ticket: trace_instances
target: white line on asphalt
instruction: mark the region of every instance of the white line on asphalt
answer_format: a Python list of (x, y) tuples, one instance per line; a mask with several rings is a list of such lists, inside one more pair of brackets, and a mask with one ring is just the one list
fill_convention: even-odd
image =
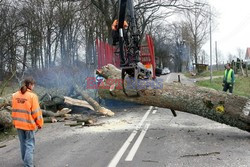
[(151, 106), (149, 110), (147, 111), (138, 125), (137, 124), (136, 130), (139, 130), (144, 122), (147, 118), (150, 113), (150, 111), (151, 111), (153, 107)]
[(153, 110), (152, 114), (156, 114), (157, 110)]
[(120, 149), (119, 150), (113, 158), (109, 164), (108, 167), (116, 167), (116, 166), (125, 152), (132, 141), (136, 135), (138, 131), (141, 127), (143, 123), (147, 118), (151, 111), (153, 107), (151, 105), (149, 109), (146, 113), (145, 113), (142, 119), (139, 124), (138, 124), (136, 128), (131, 134)]
[(139, 136), (134, 144), (125, 160), (126, 161), (132, 161), (142, 141), (150, 125), (151, 124), (147, 123), (144, 128), (141, 132)]

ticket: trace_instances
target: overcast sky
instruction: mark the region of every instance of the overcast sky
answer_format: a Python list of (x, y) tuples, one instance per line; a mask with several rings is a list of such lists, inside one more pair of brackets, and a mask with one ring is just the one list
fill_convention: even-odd
[[(212, 6), (216, 9), (219, 15), (218, 14), (217, 21), (218, 25), (216, 30), (215, 31), (212, 36), (213, 44), (213, 49), (215, 41), (218, 41), (218, 48), (223, 54), (224, 55), (224, 59), (227, 60), (227, 57), (229, 53), (236, 54), (237, 52), (237, 48), (245, 49), (244, 50), (244, 54), (247, 47), (250, 47), (250, 0), (208, 0)], [(208, 42), (204, 47), (204, 48), (207, 52), (209, 55), (209, 40)]]

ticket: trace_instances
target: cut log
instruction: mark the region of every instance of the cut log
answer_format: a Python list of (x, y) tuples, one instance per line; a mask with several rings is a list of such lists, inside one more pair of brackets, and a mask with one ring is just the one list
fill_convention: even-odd
[[(47, 93), (46, 92), (46, 96), (50, 97), (50, 100), (48, 101), (41, 101), (41, 107), (47, 110), (51, 110), (55, 111), (58, 107), (59, 105), (64, 106), (70, 107), (72, 106), (76, 106), (88, 108), (94, 111), (104, 114), (104, 115), (113, 116), (114, 114), (111, 110), (107, 109), (106, 108), (101, 106), (92, 98), (84, 91), (79, 88), (78, 86), (74, 86), (74, 89), (78, 95), (79, 95), (84, 99), (87, 101), (76, 99), (74, 99), (70, 97), (64, 96), (51, 96)], [(43, 97), (45, 97), (44, 95)]]
[(96, 124), (97, 120), (93, 118), (88, 118), (90, 117), (86, 118), (82, 117), (78, 117), (72, 120), (76, 120), (72, 122), (66, 122), (65, 125), (68, 126), (77, 126), (81, 125), (81, 126), (94, 124), (95, 122)]
[(95, 110), (88, 102), (83, 100), (75, 99), (65, 96), (64, 97), (64, 103), (72, 105), (77, 106), (88, 108), (94, 111)]
[[(47, 93), (43, 96), (42, 97), (40, 101), (40, 105), (42, 109), (52, 111), (56, 111), (66, 107), (64, 101), (64, 97), (62, 96), (55, 95), (57, 96), (51, 96), (51, 95)], [(48, 97), (47, 99), (44, 97)]]
[[(87, 93), (83, 91), (81, 91), (81, 93), (78, 92), (83, 98), (87, 100), (87, 101), (72, 98), (64, 96), (53, 96), (53, 97), (48, 94), (45, 95), (50, 97), (49, 100), (51, 101), (42, 101), (41, 107), (42, 106), (44, 106), (44, 108), (54, 108), (54, 112), (58, 105), (64, 105), (64, 104), (68, 106), (78, 106), (88, 108), (94, 111), (96, 111), (109, 116), (113, 116), (114, 114), (113, 112), (103, 107), (102, 107), (95, 101), (90, 97), (89, 97)], [(0, 109), (4, 107), (4, 109), (0, 111), (0, 126), (4, 127), (5, 128), (12, 127), (12, 119), (10, 114), (7, 110), (11, 103), (11, 95), (4, 98), (0, 97)], [(43, 115), (44, 117), (48, 117), (50, 118), (45, 118), (44, 121), (49, 123), (57, 121), (55, 117), (64, 117), (69, 113), (71, 112), (71, 109), (67, 108), (63, 108), (63, 109), (57, 111), (56, 113), (49, 110), (42, 110)]]
[(86, 93), (85, 91), (81, 90), (80, 89), (76, 84), (74, 87), (75, 91), (81, 95), (94, 109), (96, 111), (101, 113), (105, 115), (111, 116), (115, 115), (114, 114), (111, 110), (107, 109), (104, 107), (100, 106), (98, 102), (97, 102)]
[(44, 117), (63, 117), (70, 112), (71, 112), (71, 109), (67, 108), (63, 108), (63, 109), (58, 111), (55, 113), (51, 111), (43, 110), (42, 111)]
[[(109, 64), (109, 65), (103, 67), (99, 70), (97, 70), (97, 74), (107, 79), (101, 83), (98, 91), (99, 95), (103, 98), (134, 102), (137, 103), (171, 109), (185, 112), (198, 115), (212, 120), (232, 126), (250, 132), (250, 99), (243, 97), (207, 88), (200, 87), (194, 86), (189, 86), (179, 83), (166, 83), (162, 81), (156, 80), (155, 81), (151, 80), (140, 82), (137, 87), (139, 89), (138, 91), (139, 97), (129, 97), (125, 95), (122, 89), (121, 84), (121, 71), (114, 66)], [(135, 90), (133, 88), (132, 79), (126, 76), (125, 81), (125, 87), (128, 93), (135, 93)]]
[(44, 123), (56, 123), (57, 121), (58, 120), (54, 117), (44, 117), (43, 120), (44, 118)]

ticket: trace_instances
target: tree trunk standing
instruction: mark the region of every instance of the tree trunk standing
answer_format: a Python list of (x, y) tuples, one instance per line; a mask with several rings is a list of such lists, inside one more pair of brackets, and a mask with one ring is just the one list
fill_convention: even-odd
[(51, 29), (48, 25), (47, 27), (47, 32), (46, 36), (47, 34), (46, 38), (47, 42), (46, 54), (46, 58), (45, 62), (47, 62), (45, 64), (46, 68), (49, 68), (51, 64), (51, 45), (52, 47), (51, 40), (51, 36), (52, 32), (51, 34)]
[(78, 27), (79, 21), (78, 19), (77, 21), (74, 32), (72, 32), (72, 41), (71, 45), (72, 49), (72, 64), (74, 65), (77, 59), (78, 49), (77, 34), (79, 33), (77, 33), (79, 30), (79, 25)]
[[(121, 71), (112, 65), (108, 65), (103, 67), (102, 69), (97, 71), (97, 73), (107, 79), (112, 79), (108, 80), (106, 85), (102, 82), (98, 91), (100, 96), (103, 98), (121, 100), (133, 102), (143, 104), (155, 106), (177, 110), (201, 116), (215, 121), (239, 128), (240, 129), (250, 132), (250, 100), (244, 97), (238, 96), (215, 90), (201, 87), (193, 86), (187, 86), (179, 83), (175, 83), (169, 84), (158, 81), (154, 81), (140, 82), (139, 88), (143, 86), (139, 91), (140, 96), (132, 98), (125, 95), (121, 87), (118, 83), (115, 88), (110, 90), (110, 85), (118, 81), (121, 81)], [(127, 77), (126, 81), (131, 83), (131, 79), (130, 81)], [(146, 85), (150, 86), (147, 88), (142, 88)], [(129, 91), (128, 94), (132, 94)], [(132, 85), (128, 85), (127, 87)]]
[(215, 43), (215, 50), (216, 60), (216, 64), (217, 72), (219, 70), (218, 65), (218, 55), (217, 44), (217, 40)]
[(4, 69), (3, 66), (4, 68), (3, 62), (4, 60), (2, 51), (0, 49), (0, 58), (1, 56), (0, 63), (0, 81), (3, 81), (1, 80), (5, 77), (3, 77), (4, 73)]
[(45, 34), (43, 38), (43, 45), (44, 59), (44, 68), (47, 69), (48, 69), (48, 47), (47, 38), (46, 30), (44, 34)]
[(25, 42), (23, 46), (24, 54), (23, 54), (22, 69), (22, 73), (24, 73), (26, 66), (27, 59), (28, 45), (28, 39), (27, 30), (25, 27), (24, 32), (24, 40)]
[(72, 63), (72, 58), (71, 60), (72, 56), (72, 46), (71, 48), (72, 42), (72, 30), (71, 32), (72, 28), (72, 23), (70, 22), (72, 22), (70, 19), (69, 24), (67, 28), (66, 37), (66, 57), (67, 63), (71, 65)]
[[(114, 3), (114, 1), (107, 0), (103, 1), (91, 0), (91, 3), (97, 8), (98, 12), (102, 13), (101, 14), (100, 18), (101, 17), (103, 21), (100, 22), (101, 29), (101, 33), (103, 36), (102, 40), (105, 42), (107, 41), (107, 42), (111, 44), (112, 40), (112, 36), (111, 32), (112, 32), (111, 26), (114, 20), (113, 20), (114, 18), (113, 17), (117, 15), (116, 7), (117, 3)], [(113, 13), (110, 13), (111, 12)]]
[(36, 50), (37, 46), (37, 43), (36, 38), (34, 34), (35, 34), (35, 30), (33, 29), (31, 29), (31, 65), (33, 69), (36, 69), (37, 67), (37, 59), (38, 61), (37, 56), (37, 48)]
[[(194, 38), (194, 51), (195, 65), (199, 64), (198, 63), (198, 57), (197, 48), (197, 44), (196, 35)], [(197, 66), (196, 69), (197, 71)]]
[(93, 55), (94, 40), (94, 36), (93, 35), (94, 31), (93, 27), (89, 27), (88, 32), (87, 30), (86, 49), (86, 63), (90, 68), (91, 66), (94, 62), (93, 61), (93, 57), (97, 55)]
[(34, 69), (38, 69), (40, 64), (40, 59), (41, 61), (39, 54), (39, 50), (40, 46), (39, 48), (39, 42), (36, 35), (34, 36), (35, 40), (34, 50), (35, 54), (34, 52), (35, 60), (34, 61), (35, 65)]
[(61, 63), (62, 65), (66, 65), (67, 63), (66, 59), (66, 55), (65, 40), (65, 36), (63, 28), (61, 31), (60, 29), (60, 47), (61, 59)]
[(56, 63), (57, 53), (59, 41), (59, 37), (56, 37), (55, 44), (54, 54), (53, 61), (53, 65), (57, 64)]
[(240, 60), (240, 69), (243, 76), (245, 76), (245, 73), (243, 67), (243, 60)]
[(10, 62), (9, 61), (10, 65), (9, 72), (11, 73), (16, 71), (17, 67), (17, 63), (16, 48), (16, 41), (15, 39), (16, 35), (15, 33), (11, 33), (10, 36), (9, 43), (8, 45), (10, 46), (10, 50), (9, 54)]
[(43, 48), (43, 40), (41, 35), (40, 39), (41, 38), (39, 42), (39, 52), (41, 65), (40, 69), (44, 69), (45, 65), (44, 67), (44, 61)]

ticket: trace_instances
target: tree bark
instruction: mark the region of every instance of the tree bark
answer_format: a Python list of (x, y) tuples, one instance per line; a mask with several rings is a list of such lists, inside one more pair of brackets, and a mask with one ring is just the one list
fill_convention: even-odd
[(95, 110), (88, 102), (83, 100), (75, 99), (65, 96), (64, 97), (64, 103), (76, 106), (85, 107), (91, 109), (92, 111), (96, 111)]
[(67, 108), (62, 108), (64, 109), (60, 110), (55, 113), (51, 111), (46, 110), (42, 110), (42, 113), (44, 117), (63, 117), (67, 114), (71, 112), (71, 109)]
[[(158, 80), (154, 81), (150, 80), (141, 83), (137, 86), (140, 88), (138, 92), (140, 96), (138, 97), (129, 97), (125, 95), (121, 87), (121, 82), (116, 82), (121, 80), (121, 71), (114, 66), (109, 64), (109, 65), (103, 67), (99, 70), (97, 70), (97, 74), (104, 77), (106, 80), (101, 83), (98, 91), (100, 96), (103, 98), (120, 100), (133, 102), (142, 104), (149, 105), (181, 111), (197, 115), (213, 120), (217, 122), (222, 123), (250, 132), (250, 99), (243, 97), (207, 88), (200, 87), (194, 86), (190, 86), (184, 85), (180, 83), (166, 83)], [(132, 87), (128, 84), (131, 80), (128, 76), (125, 80), (125, 88)], [(135, 93), (133, 89), (127, 90), (128, 94)], [(146, 84), (149, 87), (144, 88)]]
[(82, 97), (83, 98), (93, 107), (95, 111), (99, 112), (105, 115), (111, 116), (115, 115), (114, 114), (111, 110), (107, 109), (106, 108), (101, 106), (93, 99), (85, 92), (81, 90), (80, 89), (76, 84), (74, 87), (75, 91), (81, 95)]

